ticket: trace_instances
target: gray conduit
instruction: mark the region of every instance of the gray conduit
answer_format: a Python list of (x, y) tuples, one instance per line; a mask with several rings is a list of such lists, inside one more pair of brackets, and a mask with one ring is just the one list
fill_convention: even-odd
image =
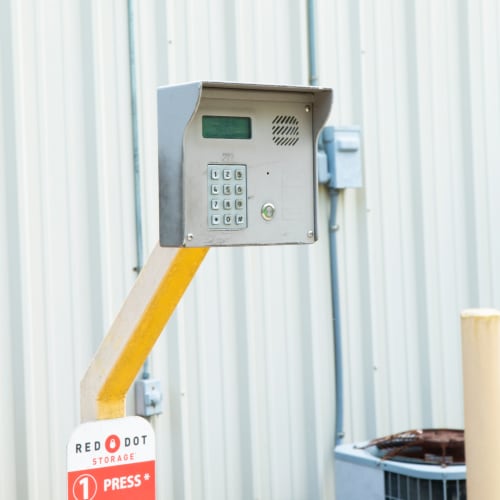
[[(340, 191), (333, 185), (335, 164), (334, 149), (334, 127), (325, 127), (321, 136), (321, 145), (327, 157), (329, 177), (328, 185), (330, 200), (329, 240), (332, 307), (332, 313), (334, 345), (335, 395), (335, 445), (340, 444), (345, 434), (343, 429), (344, 405), (341, 329), (339, 295), (337, 243), (336, 234), (338, 228), (336, 220), (338, 200)], [(315, 0), (307, 0), (308, 30), (309, 85), (318, 85), (316, 56)]]
[(343, 371), (342, 348), (340, 307), (339, 296), (338, 263), (337, 242), (336, 235), (338, 230), (337, 219), (337, 209), (340, 190), (334, 187), (333, 182), (335, 178), (334, 133), (334, 127), (325, 127), (322, 134), (325, 153), (327, 158), (328, 170), (330, 177), (328, 184), (330, 200), (329, 238), (331, 285), (333, 333), (334, 337), (335, 391), (335, 443), (340, 445), (345, 434), (343, 429), (344, 405), (343, 380)]
[[(143, 250), (142, 206), (139, 143), (139, 128), (138, 117), (137, 94), (136, 64), (135, 41), (135, 25), (134, 0), (128, 0), (127, 4), (128, 26), (129, 50), (129, 70), (130, 92), (131, 116), (131, 121), (133, 148), (134, 197), (135, 215), (136, 251), (136, 265), (134, 269), (138, 275), (141, 271), (144, 263)], [(150, 376), (150, 362), (148, 357), (143, 365), (142, 378), (147, 380)]]
[(309, 75), (309, 85), (316, 86), (318, 85), (317, 69), (316, 62), (316, 38), (315, 15), (315, 0), (308, 0), (307, 2), (308, 42)]

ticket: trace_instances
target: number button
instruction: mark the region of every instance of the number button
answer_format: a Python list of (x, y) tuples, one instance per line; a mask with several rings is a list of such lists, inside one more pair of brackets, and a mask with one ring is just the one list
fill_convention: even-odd
[(212, 199), (211, 202), (211, 206), (212, 210), (219, 210), (220, 208), (220, 201), (216, 199)]
[(243, 186), (241, 185), (236, 185), (235, 188), (235, 192), (238, 196), (239, 195), (243, 194)]
[(225, 184), (223, 187), (223, 191), (224, 195), (231, 195), (232, 191), (232, 186), (229, 184)]
[(230, 210), (232, 205), (231, 200), (225, 199), (223, 202), (223, 206), (225, 210)]
[(214, 195), (219, 195), (220, 193), (220, 186), (216, 184), (212, 184), (211, 189), (211, 193)]
[(232, 179), (232, 171), (228, 169), (224, 169), (223, 172), (223, 176), (224, 180), (228, 180)]
[(220, 170), (215, 168), (211, 170), (211, 179), (214, 180), (219, 180), (220, 178)]

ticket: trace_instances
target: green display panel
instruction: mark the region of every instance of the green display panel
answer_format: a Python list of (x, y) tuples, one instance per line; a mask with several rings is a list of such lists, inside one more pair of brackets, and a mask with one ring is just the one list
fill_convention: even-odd
[(251, 120), (249, 117), (217, 116), (206, 115), (202, 117), (202, 134), (203, 138), (214, 139), (251, 139), (252, 134), (251, 127)]

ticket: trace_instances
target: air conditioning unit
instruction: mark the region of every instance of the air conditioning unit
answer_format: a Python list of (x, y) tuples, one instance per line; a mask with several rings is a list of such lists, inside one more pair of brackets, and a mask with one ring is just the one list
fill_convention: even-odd
[(377, 451), (372, 449), (362, 449), (363, 444), (344, 444), (336, 447), (335, 452), (336, 467), (335, 472), (336, 500), (466, 500), (466, 465), (445, 465), (414, 463), (405, 460), (383, 459)]

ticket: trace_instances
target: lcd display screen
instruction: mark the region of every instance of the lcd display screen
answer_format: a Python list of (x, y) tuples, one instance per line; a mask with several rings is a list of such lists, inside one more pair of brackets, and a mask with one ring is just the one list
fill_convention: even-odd
[(202, 116), (202, 134), (203, 138), (214, 139), (251, 139), (252, 135), (251, 126), (251, 119), (248, 117), (221, 116), (204, 115), (206, 116)]

